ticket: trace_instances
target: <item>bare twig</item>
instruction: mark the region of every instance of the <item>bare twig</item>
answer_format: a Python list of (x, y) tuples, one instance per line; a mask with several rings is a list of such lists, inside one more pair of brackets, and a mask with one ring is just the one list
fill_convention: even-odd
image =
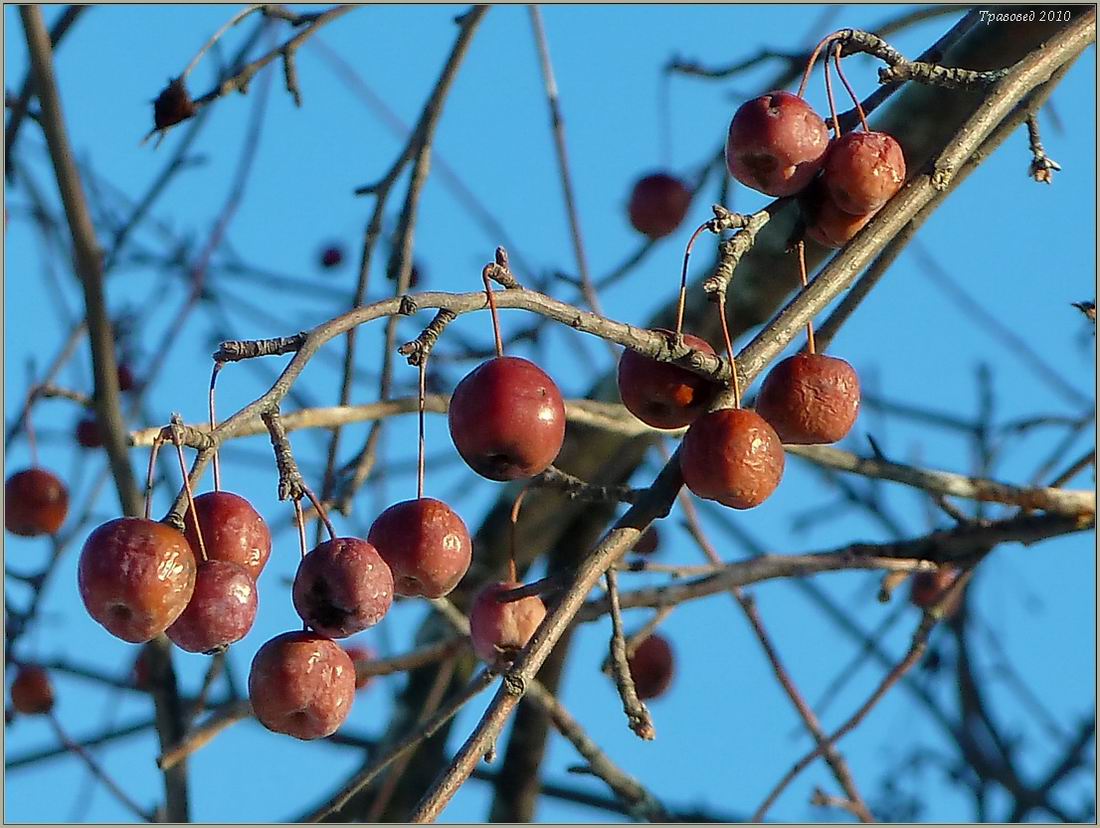
[(622, 617), (618, 599), (617, 577), (613, 566), (605, 574), (612, 627), (612, 634), (609, 647), (612, 672), (630, 728), (642, 740), (653, 740), (657, 736), (648, 710), (638, 696), (630, 670), (623, 633)]

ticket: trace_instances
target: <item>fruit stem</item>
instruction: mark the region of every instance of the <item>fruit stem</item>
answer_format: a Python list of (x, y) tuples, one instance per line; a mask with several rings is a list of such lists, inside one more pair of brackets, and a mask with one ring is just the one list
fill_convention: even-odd
[(860, 121), (865, 132), (869, 131), (865, 113), (858, 97), (855, 93), (853, 88), (842, 71), (841, 64), (841, 58), (842, 46), (840, 42), (836, 42), (834, 52), (834, 61), (837, 74), (850, 96), (857, 111)]
[(739, 409), (741, 405), (741, 392), (737, 368), (733, 353), (732, 343), (726, 318), (725, 299), (725, 292), (719, 292), (717, 301), (718, 309), (727, 356), (730, 363), (734, 408)]
[(517, 526), (519, 513), (522, 503), (529, 488), (529, 483), (521, 491), (514, 501), (511, 513), (511, 526), (510, 547), (509, 570), (509, 581), (513, 583), (517, 582), (516, 552), (517, 540)]
[[(215, 385), (223, 363), (215, 361), (210, 382), (208, 399), (210, 431), (213, 433), (216, 427), (215, 402)], [(212, 460), (213, 478), (214, 492), (220, 491), (220, 484), (221, 480), (219, 454), (216, 443), (215, 444)]]
[(801, 80), (797, 93), (798, 97), (803, 97), (805, 89), (817, 59), (821, 52), (834, 38), (836, 34), (835, 32), (828, 35), (817, 44), (808, 61)]
[[(804, 241), (800, 240), (797, 244), (797, 251), (799, 262), (801, 284), (804, 291), (808, 285), (807, 270), (805, 258), (805, 248)], [(806, 324), (807, 336), (807, 352), (812, 355), (816, 353), (813, 322), (811, 318)]]
[(488, 275), (483, 272), (482, 276), (484, 284), (491, 315), (497, 358), (503, 357), (504, 354), (497, 310), (492, 288)]
[(202, 562), (207, 562), (207, 557), (203, 535), (195, 506), (193, 493), (190, 483), (182, 444), (174, 427), (172, 433), (172, 439), (176, 448), (188, 504), (188, 512), (194, 524), (199, 544), (199, 549)]
[(686, 247), (683, 262), (677, 309), (675, 332), (677, 340), (681, 335), (686, 301), (688, 266), (690, 257), (694, 244), (698, 237), (708, 226), (710, 222), (700, 225), (693, 233)]
[(304, 516), (300, 501), (300, 499), (293, 499), (293, 504), (300, 546), (301, 557), (304, 558), (307, 552), (306, 547), (306, 536)]
[(151, 519), (151, 501), (152, 495), (155, 463), (161, 446), (165, 440), (160, 434), (154, 439), (150, 453), (145, 492), (144, 517), (147, 521)]
[(425, 457), (425, 407), (426, 385), (426, 356), (420, 359), (419, 369), (418, 392), (418, 456), (417, 479), (417, 498), (422, 499), (424, 495)]
[(323, 505), (312, 490), (303, 483), (302, 488), (305, 494), (309, 499), (317, 512), (318, 515), (323, 522), (331, 539), (335, 540), (337, 537), (334, 527)]
[(834, 98), (829, 68), (829, 61), (827, 55), (824, 62), (824, 78), (831, 119), (833, 123), (834, 138), (839, 138), (841, 134), (840, 126)]

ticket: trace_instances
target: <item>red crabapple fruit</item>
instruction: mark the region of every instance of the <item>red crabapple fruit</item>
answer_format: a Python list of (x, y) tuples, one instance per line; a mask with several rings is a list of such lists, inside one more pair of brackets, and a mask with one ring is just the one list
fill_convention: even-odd
[(471, 559), (471, 542), (467, 528), (461, 517), (442, 501), (430, 498), (420, 498), (394, 504), (379, 515), (370, 529), (368, 541), (388, 565), (393, 576), (395, 592), (400, 595), (439, 598), (451, 592), (467, 572)]
[(726, 146), (726, 162), (731, 175), (741, 183), (768, 195), (778, 197), (794, 195), (806, 187), (821, 167), (829, 144), (829, 133), (824, 121), (802, 97), (781, 91), (775, 91), (746, 102), (738, 110), (731, 121)]
[(293, 585), (292, 595), (295, 609), (306, 624), (319, 634), (331, 638), (345, 638), (378, 623), (390, 608), (394, 594), (394, 581), (389, 567), (371, 544), (358, 538), (337, 538), (320, 544), (301, 560)]
[[(720, 386), (707, 378), (671, 363), (655, 360), (627, 348), (620, 357), (617, 377), (620, 396), (624, 405), (635, 417), (654, 428), (675, 429), (688, 425), (709, 406)], [(703, 339), (686, 333), (683, 340), (687, 346), (711, 355), (715, 353), (713, 347)], [(670, 331), (658, 328), (659, 332), (671, 335)]]
[(19, 667), (10, 689), (12, 705), (17, 712), (26, 715), (48, 714), (54, 706), (54, 692), (49, 676), (45, 669), (37, 665), (24, 665)]
[(628, 211), (631, 223), (636, 230), (654, 240), (670, 235), (682, 222), (690, 206), (691, 192), (681, 180), (665, 173), (654, 173), (639, 179), (634, 186), (628, 205)]
[[(258, 579), (271, 553), (271, 534), (266, 522), (244, 497), (225, 491), (215, 491), (201, 494), (195, 498), (195, 509), (207, 558), (235, 563), (244, 567), (254, 579)], [(193, 517), (189, 514), (185, 518), (185, 534), (194, 552), (198, 555), (200, 548)]]
[(68, 502), (68, 491), (57, 476), (43, 468), (33, 467), (15, 473), (8, 477), (5, 484), (5, 528), (15, 535), (30, 537), (55, 534), (60, 528), (67, 514)]
[(633, 654), (628, 659), (629, 670), (639, 699), (644, 700), (653, 699), (665, 693), (671, 684), (674, 673), (674, 656), (671, 646), (665, 638), (657, 634), (652, 634), (637, 646)]
[(552, 379), (534, 363), (519, 357), (502, 356), (487, 360), (461, 380), (453, 392), (448, 415), (451, 437), (460, 455), (475, 472), (491, 480), (506, 481), (534, 476), (545, 470), (556, 458), (564, 441), (565, 427), (565, 409), (561, 393)]
[(849, 132), (832, 142), (823, 167), (822, 180), (833, 201), (841, 210), (854, 215), (863, 215), (877, 211), (900, 190), (905, 181), (906, 167), (904, 155), (898, 142), (887, 133), (874, 131)]
[(238, 564), (219, 560), (209, 559), (198, 564), (193, 594), (183, 613), (166, 631), (167, 637), (180, 648), (190, 653), (205, 653), (221, 650), (244, 637), (251, 628), (255, 619), (258, 598), (255, 581), (246, 569)]
[(89, 614), (113, 635), (130, 643), (145, 643), (165, 631), (183, 612), (192, 596), (196, 577), (196, 561), (186, 538), (172, 527), (155, 521), (139, 518), (125, 517), (108, 521), (93, 531), (84, 544), (78, 566), (79, 591)]
[(694, 422), (685, 435), (680, 450), (680, 463), (685, 483), (691, 491), (701, 498), (714, 500), (735, 509), (751, 509), (768, 498), (778, 485), (782, 476), (785, 460), (780, 439), (771, 426), (755, 412), (744, 409), (721, 409), (703, 415)]
[(355, 671), (351, 660), (346, 652), (328, 638), (310, 632), (294, 631), (279, 635), (264, 644), (253, 658), (248, 682), (249, 696), (255, 716), (267, 729), (303, 740), (323, 738), (333, 734), (346, 721), (355, 696)]
[(764, 381), (755, 406), (756, 412), (770, 424), (785, 444), (821, 444), (837, 442), (849, 433), (858, 415), (860, 404), (860, 384), (854, 368), (844, 360), (822, 354), (799, 353), (781, 361), (773, 367)]
[(511, 663), (519, 652), (525, 647), (546, 615), (546, 606), (538, 596), (529, 596), (516, 601), (502, 602), (497, 599), (502, 593), (521, 587), (517, 582), (505, 581), (488, 585), (479, 592), (474, 601), (469, 614), (471, 640), (476, 654), (489, 665), (497, 667)]

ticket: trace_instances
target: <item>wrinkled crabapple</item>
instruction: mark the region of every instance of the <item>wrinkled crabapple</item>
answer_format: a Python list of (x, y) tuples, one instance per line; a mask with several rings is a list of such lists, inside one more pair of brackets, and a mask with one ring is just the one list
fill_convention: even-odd
[(251, 628), (255, 619), (258, 598), (255, 581), (246, 569), (238, 564), (219, 560), (209, 559), (198, 564), (194, 588), (191, 598), (182, 614), (166, 631), (167, 637), (180, 648), (190, 653), (205, 653), (220, 650), (243, 638)]
[(519, 357), (501, 356), (484, 362), (459, 382), (452, 395), (448, 416), (451, 437), (460, 455), (475, 472), (491, 480), (502, 481), (531, 477), (544, 471), (557, 456), (563, 444), (566, 424), (564, 403), (558, 387), (546, 373), (531, 361)]
[(745, 509), (755, 507), (767, 499), (779, 484), (784, 468), (785, 458), (780, 439), (771, 426), (755, 412), (744, 409), (721, 409), (701, 416), (687, 430), (680, 449), (680, 463), (685, 483), (691, 491), (701, 498), (714, 500), (732, 508)]
[(369, 531), (368, 541), (388, 565), (393, 576), (395, 592), (400, 595), (439, 598), (451, 592), (467, 572), (471, 558), (471, 542), (467, 527), (459, 515), (443, 502), (432, 498), (420, 498), (394, 504), (379, 515)]
[(132, 643), (144, 643), (165, 631), (183, 612), (192, 596), (196, 575), (195, 557), (185, 537), (169, 525), (141, 518), (125, 517), (106, 522), (93, 531), (84, 544), (78, 566), (79, 589), (86, 608), (92, 618), (117, 637)]
[(822, 246), (837, 249), (842, 247), (859, 233), (874, 217), (874, 213), (856, 215), (846, 212), (837, 205), (820, 181), (816, 181), (800, 198), (800, 208), (807, 236)]
[(773, 367), (764, 381), (755, 406), (756, 412), (770, 424), (785, 444), (820, 444), (836, 442), (848, 434), (858, 415), (860, 404), (860, 384), (854, 368), (845, 360), (817, 353), (800, 353), (783, 360)]
[(293, 585), (292, 595), (295, 608), (302, 620), (317, 633), (332, 638), (344, 638), (378, 623), (390, 608), (394, 593), (394, 581), (389, 567), (371, 544), (361, 539), (346, 537), (323, 542), (301, 559)]
[(244, 567), (255, 581), (265, 567), (271, 552), (271, 534), (266, 522), (244, 497), (226, 491), (215, 491), (201, 494), (194, 498), (194, 517), (189, 512), (184, 519), (186, 536), (195, 554), (199, 554), (200, 548), (195, 529), (195, 516), (197, 516), (207, 559), (233, 562)]
[(887, 133), (875, 131), (848, 132), (832, 142), (823, 166), (822, 181), (833, 201), (841, 210), (854, 215), (863, 215), (877, 211), (900, 190), (905, 181), (906, 167), (904, 155), (898, 142)]
[[(617, 379), (620, 396), (625, 407), (638, 419), (655, 428), (674, 429), (688, 425), (707, 408), (720, 388), (718, 384), (703, 376), (671, 363), (654, 360), (628, 348), (622, 354), (619, 361)], [(710, 344), (697, 336), (683, 334), (684, 341), (687, 346), (711, 355), (716, 353)], [(661, 333), (672, 335), (671, 331), (656, 329)]]
[(355, 689), (355, 671), (351, 660), (346, 652), (328, 638), (310, 632), (294, 631), (279, 635), (264, 644), (253, 658), (248, 682), (249, 696), (255, 716), (267, 729), (303, 740), (323, 738), (333, 734), (347, 718), (354, 699)]
[(504, 581), (487, 585), (476, 596), (469, 613), (470, 635), (475, 653), (490, 666), (498, 667), (511, 663), (519, 652), (525, 647), (546, 615), (546, 606), (538, 596), (529, 596), (516, 601), (502, 602), (497, 599), (502, 593), (519, 588), (522, 584), (512, 581)]
[(829, 144), (829, 133), (824, 121), (803, 98), (783, 91), (774, 91), (744, 103), (736, 112), (730, 124), (726, 146), (726, 162), (731, 175), (743, 184), (765, 194), (777, 197), (794, 195), (806, 187), (821, 167)]

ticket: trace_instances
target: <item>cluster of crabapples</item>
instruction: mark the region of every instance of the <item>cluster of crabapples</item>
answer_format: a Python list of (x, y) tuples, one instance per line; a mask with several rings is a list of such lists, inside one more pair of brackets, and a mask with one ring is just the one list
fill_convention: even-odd
[[(258, 648), (249, 675), (249, 695), (256, 717), (266, 728), (304, 740), (334, 734), (349, 714), (356, 688), (366, 681), (354, 665), (370, 659), (367, 652), (335, 643), (379, 623), (397, 596), (441, 598), (457, 587), (471, 564), (471, 539), (463, 519), (443, 501), (422, 496), (390, 506), (374, 521), (366, 539), (332, 536), (302, 556), (293, 584), (291, 601), (305, 628), (280, 634)], [(136, 644), (163, 634), (187, 653), (218, 651), (243, 638), (253, 625), (257, 606), (257, 579), (271, 554), (271, 534), (263, 519), (245, 498), (216, 489), (189, 500), (183, 533), (167, 523), (132, 516), (111, 520), (91, 532), (79, 560), (79, 591), (91, 617), (118, 638)], [(741, 408), (736, 382), (733, 407), (714, 407), (724, 389), (722, 383), (679, 366), (626, 349), (617, 367), (621, 402), (635, 417), (655, 429), (687, 429), (679, 454), (684, 483), (696, 495), (739, 510), (756, 507), (777, 489), (785, 465), (783, 445), (836, 443), (850, 431), (858, 414), (860, 395), (857, 373), (846, 361), (814, 352), (812, 336), (807, 351), (778, 362), (765, 379), (753, 410)], [(796, 96), (779, 90), (746, 102), (733, 116), (726, 144), (726, 164), (734, 179), (771, 197), (798, 197), (806, 236), (825, 246), (841, 247), (903, 186), (906, 161), (892, 136), (866, 128), (842, 134), (834, 107), (832, 139), (826, 123), (800, 95)], [(514, 481), (535, 477), (553, 464), (564, 442), (566, 423), (564, 400), (552, 378), (532, 361), (502, 354), (493, 308), (498, 354), (473, 370), (455, 387), (448, 414), (452, 442), (469, 468), (491, 481)], [(508, 578), (487, 584), (473, 599), (469, 615), (471, 643), (476, 654), (496, 669), (507, 666), (528, 643), (548, 612), (539, 595), (508, 595), (520, 587), (512, 563)], [(23, 536), (54, 535), (64, 522), (69, 499), (65, 487), (54, 474), (35, 466), (7, 478), (6, 529)], [(693, 195), (681, 180), (660, 172), (637, 181), (627, 210), (634, 228), (654, 241), (673, 233), (686, 216)], [(630, 653), (629, 664), (641, 699), (665, 692), (673, 676), (673, 650), (660, 635), (650, 635)], [(53, 702), (45, 673), (25, 666), (12, 688), (13, 705), (24, 712), (46, 712)], [(928, 606), (954, 573), (914, 581), (912, 602)], [(78, 426), (77, 439), (86, 448), (101, 443), (95, 420)], [(335, 244), (321, 252), (322, 267), (338, 267), (344, 255)], [(716, 355), (709, 342), (686, 333), (683, 344), (706, 355)], [(651, 527), (634, 548), (643, 555), (656, 548), (657, 530)], [(676, 345), (681, 332), (661, 331)]]

